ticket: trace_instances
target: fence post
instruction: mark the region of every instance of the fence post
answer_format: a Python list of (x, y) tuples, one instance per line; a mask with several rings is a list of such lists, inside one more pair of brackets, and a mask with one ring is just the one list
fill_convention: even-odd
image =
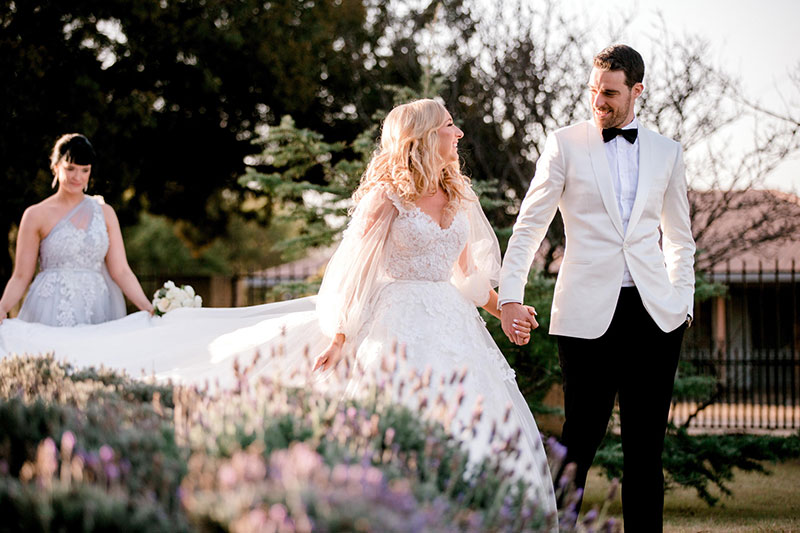
[(791, 264), (790, 288), (792, 297), (792, 357), (793, 367), (790, 373), (791, 377), (791, 387), (792, 415), (793, 428), (800, 428), (800, 406), (798, 403), (798, 389), (800, 386), (800, 353), (798, 350), (798, 308), (796, 274), (796, 265), (795, 258), (793, 258)]

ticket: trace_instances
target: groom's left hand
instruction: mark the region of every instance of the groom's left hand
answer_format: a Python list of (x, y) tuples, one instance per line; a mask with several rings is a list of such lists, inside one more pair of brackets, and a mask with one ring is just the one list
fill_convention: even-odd
[(524, 345), (528, 343), (531, 337), (530, 330), (538, 328), (538, 323), (535, 318), (535, 309), (532, 307), (513, 302), (508, 302), (503, 305), (501, 309), (501, 319), (502, 329), (512, 343), (519, 345)]

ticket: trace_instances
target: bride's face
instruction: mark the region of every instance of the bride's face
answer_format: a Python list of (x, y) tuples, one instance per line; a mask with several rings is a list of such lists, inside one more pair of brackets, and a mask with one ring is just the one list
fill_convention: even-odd
[(453, 122), (452, 117), (448, 114), (446, 123), (437, 130), (438, 138), (438, 148), (439, 154), (446, 164), (458, 160), (457, 143), (464, 135), (463, 131), (458, 128)]
[(63, 189), (67, 192), (77, 193), (81, 192), (87, 187), (91, 171), (91, 165), (80, 165), (70, 162), (62, 160), (56, 167), (56, 174), (59, 183), (59, 187)]

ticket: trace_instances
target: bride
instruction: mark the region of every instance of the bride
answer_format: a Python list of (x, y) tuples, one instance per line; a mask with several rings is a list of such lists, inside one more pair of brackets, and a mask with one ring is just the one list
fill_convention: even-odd
[[(476, 431), (465, 439), (472, 457), (484, 457), (492, 453), (490, 441), (494, 425), (505, 418), (511, 419), (504, 429), (520, 431), (519, 458), (513, 466), (532, 485), (545, 511), (555, 513), (556, 506), (544, 451), (535, 421), (517, 386), (514, 373), (489, 334), (476, 305), (500, 319), (495, 289), (500, 269), (500, 252), (496, 237), (466, 177), (460, 172), (457, 145), (463, 134), (444, 107), (434, 100), (420, 100), (394, 108), (384, 119), (380, 147), (370, 162), (353, 199), (356, 205), (342, 241), (327, 267), (318, 297), (317, 310), (322, 331), (332, 340), (314, 362), (314, 369), (332, 369), (344, 355), (355, 362), (357, 369), (347, 388), (351, 395), (363, 390), (363, 377), (378, 376), (396, 341), (402, 347), (401, 368), (393, 373), (396, 396), (419, 407), (420, 399), (405, 394), (395, 381), (409, 371), (427, 374), (426, 381), (442, 384), (434, 393), (459, 398), (465, 406), (479, 405), (483, 415)], [(530, 337), (530, 326), (538, 327), (530, 307), (530, 323), (515, 324), (517, 343), (525, 344)], [(460, 410), (452, 427), (469, 427), (471, 410)], [(459, 385), (452, 378), (466, 368)]]
[[(556, 505), (545, 453), (535, 421), (516, 383), (514, 374), (491, 337), (475, 306), (480, 306), (499, 319), (496, 287), (500, 266), (500, 248), (468, 179), (460, 172), (457, 145), (463, 134), (444, 107), (434, 100), (419, 100), (393, 108), (383, 123), (381, 142), (354, 195), (355, 208), (340, 245), (328, 265), (318, 297), (237, 309), (177, 309), (158, 319), (141, 312), (103, 325), (56, 329), (9, 319), (0, 326), (0, 354), (41, 352), (55, 349), (56, 355), (82, 365), (102, 364), (136, 373), (143, 369), (159, 377), (191, 382), (229, 378), (232, 359), (244, 359), (256, 353), (271, 354), (256, 361), (251, 375), (271, 374), (308, 362), (299, 351), (276, 358), (278, 342), (286, 350), (302, 346), (306, 352), (319, 353), (313, 363), (316, 373), (331, 373), (341, 359), (354, 368), (346, 390), (352, 396), (368, 388), (368, 379), (379, 376), (387, 354), (397, 353), (394, 376), (422, 375), (436, 395), (464, 406), (455, 413), (450, 428), (471, 429), (471, 434), (461, 433), (473, 459), (493, 455), (493, 436), (500, 425), (507, 435), (518, 433), (515, 473), (529, 482), (543, 510), (555, 517)], [(530, 323), (516, 324), (518, 342), (525, 343), (536, 323), (530, 307)], [(396, 400), (419, 404), (421, 398), (396, 385)], [(482, 412), (476, 425), (473, 405)]]

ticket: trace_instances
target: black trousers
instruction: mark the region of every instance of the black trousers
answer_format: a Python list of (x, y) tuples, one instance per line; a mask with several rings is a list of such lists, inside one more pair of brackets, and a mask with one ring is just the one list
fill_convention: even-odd
[(567, 448), (566, 462), (575, 462), (577, 467), (575, 483), (580, 489), (585, 486), (587, 473), (605, 433), (618, 394), (624, 464), (623, 468), (622, 493), (624, 525), (627, 532), (662, 532), (664, 482), (661, 457), (674, 381), (685, 325), (670, 332), (663, 332), (648, 314), (635, 287), (623, 287), (609, 329), (597, 340), (558, 336), (559, 357), (562, 370), (565, 401), (565, 421), (561, 440)]

